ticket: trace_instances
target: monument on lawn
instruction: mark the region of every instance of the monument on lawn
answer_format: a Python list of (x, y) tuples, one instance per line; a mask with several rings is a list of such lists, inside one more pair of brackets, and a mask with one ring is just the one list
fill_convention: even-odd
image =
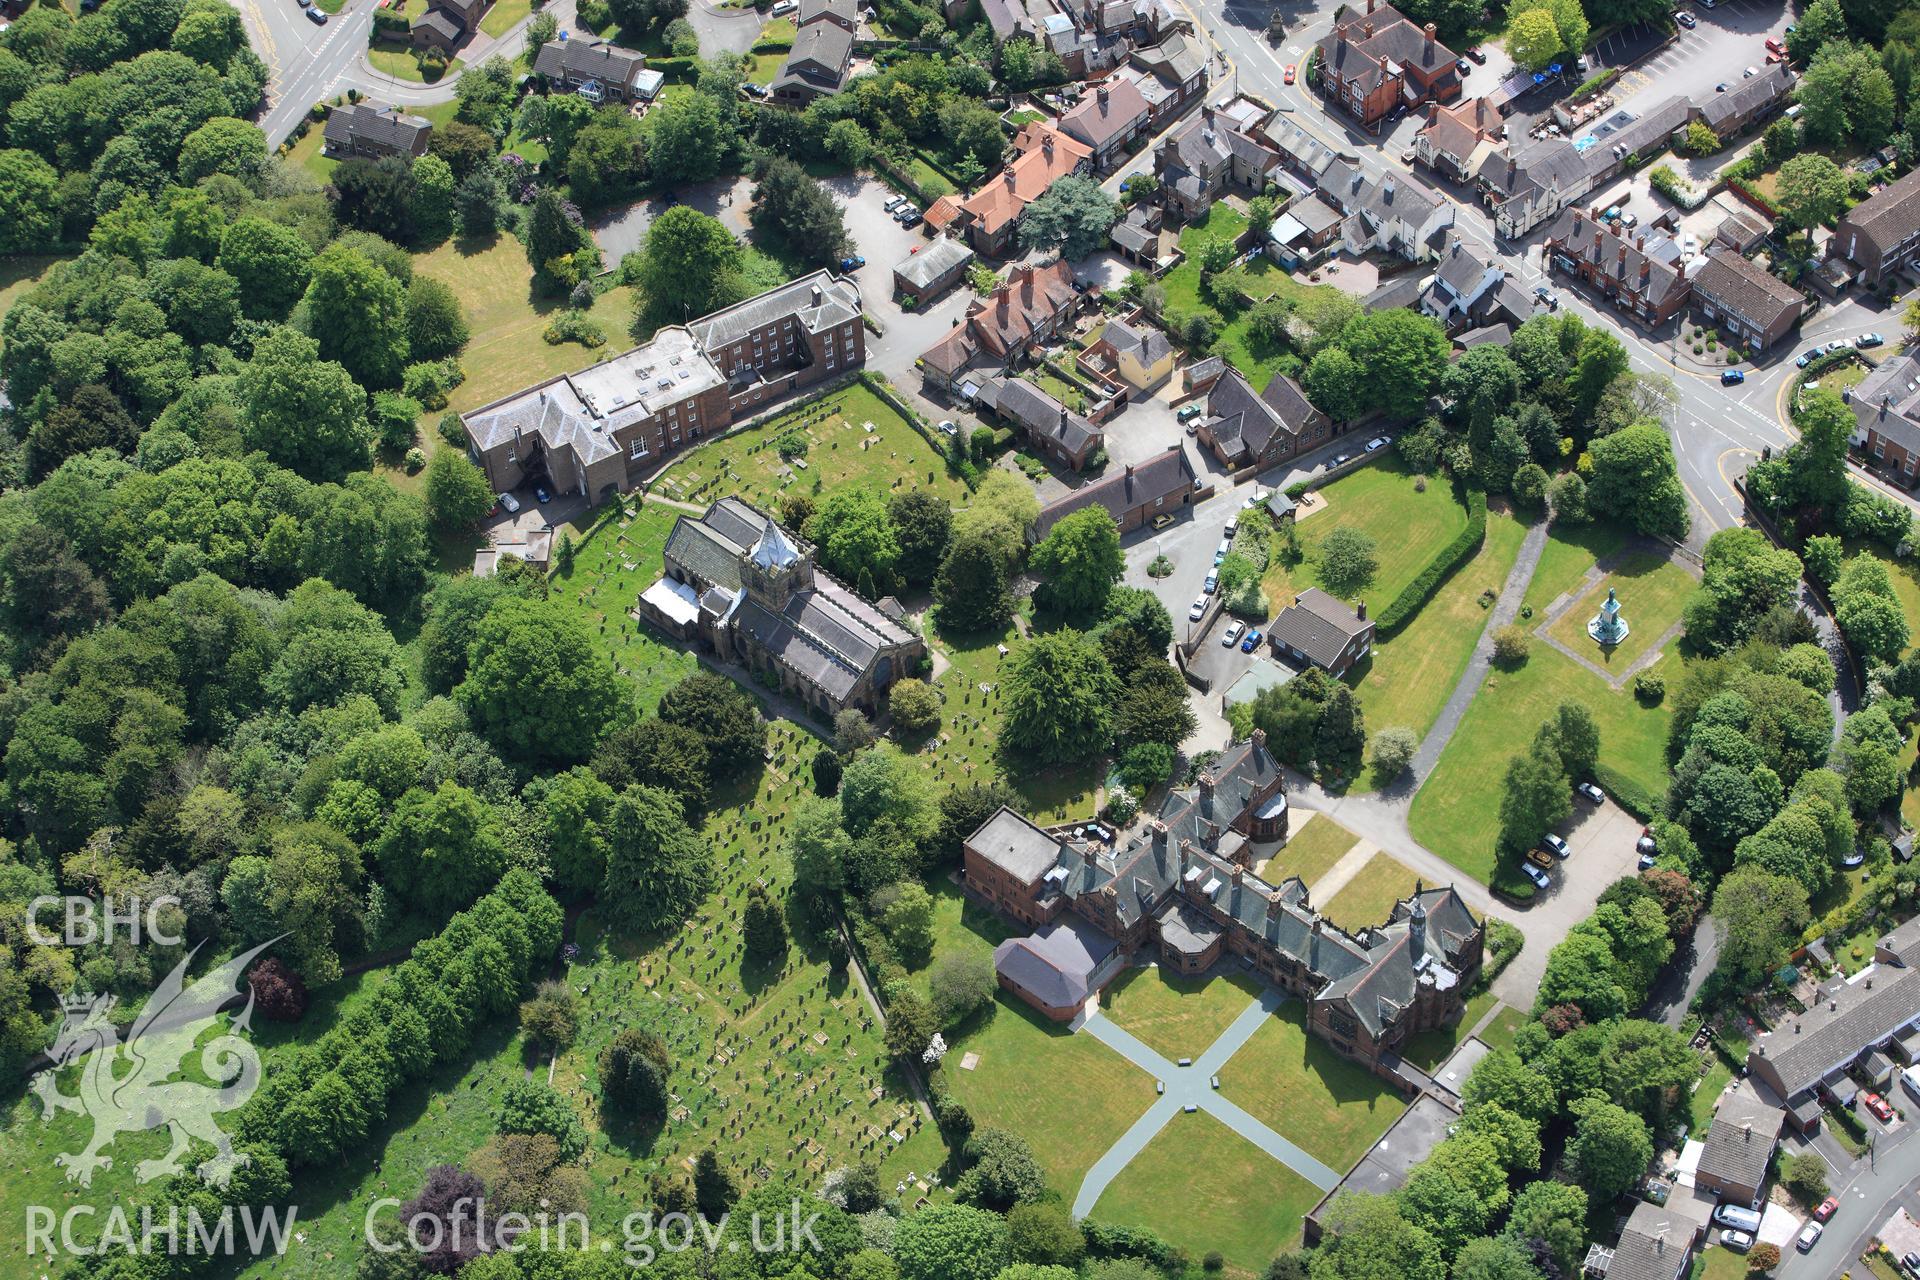
[(1626, 620), (1622, 617), (1614, 589), (1610, 588), (1606, 599), (1598, 613), (1588, 624), (1588, 630), (1591, 638), (1603, 647), (1611, 648), (1618, 645), (1628, 636), (1630, 628)]

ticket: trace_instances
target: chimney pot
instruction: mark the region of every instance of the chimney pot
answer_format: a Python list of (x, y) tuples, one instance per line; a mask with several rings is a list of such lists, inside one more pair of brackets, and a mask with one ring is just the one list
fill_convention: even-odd
[(1357, 618), (1362, 621), (1365, 621), (1367, 616), (1367, 606), (1364, 600), (1357, 601), (1356, 610)]

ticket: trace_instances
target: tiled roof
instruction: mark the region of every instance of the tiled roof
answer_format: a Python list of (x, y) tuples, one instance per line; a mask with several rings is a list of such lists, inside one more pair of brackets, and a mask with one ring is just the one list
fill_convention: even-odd
[(979, 400), (1004, 418), (1019, 424), (1029, 435), (1055, 440), (1071, 455), (1079, 456), (1090, 446), (1098, 443), (1102, 436), (1101, 429), (1080, 414), (1073, 412), (1035, 384), (1021, 378), (996, 377), (984, 381), (979, 388)]
[(1026, 205), (1038, 197), (1058, 178), (1070, 174), (1092, 156), (1092, 149), (1081, 142), (1048, 126), (1038, 126), (1033, 145), (1008, 163), (1000, 174), (984, 183), (980, 190), (962, 202), (964, 208), (980, 224), (983, 234), (991, 236), (1022, 214)]
[(1567, 257), (1590, 265), (1594, 271), (1623, 290), (1646, 299), (1658, 308), (1691, 288), (1681, 264), (1680, 248), (1668, 237), (1658, 232), (1630, 234), (1613, 228), (1575, 208), (1564, 211), (1545, 239)]
[(1642, 1201), (1637, 1203), (1623, 1230), (1606, 1275), (1608, 1280), (1674, 1280), (1689, 1259), (1691, 1244), (1696, 1229), (1693, 1223), (1649, 1202)]
[(449, 42), (456, 41), (465, 31), (465, 25), (447, 8), (437, 6), (413, 22), (411, 30), (427, 29), (440, 35)]
[(1149, 104), (1132, 78), (1125, 76), (1115, 76), (1085, 95), (1075, 106), (1061, 117), (1060, 129), (1096, 150), (1109, 144), (1122, 134), (1140, 125), (1149, 115)]
[(1152, 504), (1156, 499), (1167, 499), (1191, 490), (1197, 477), (1183, 450), (1176, 443), (1143, 463), (1134, 464), (1087, 485), (1045, 506), (1036, 520), (1035, 536), (1044, 537), (1054, 524), (1069, 514), (1095, 504), (1105, 507), (1117, 520), (1131, 510)]
[(1920, 169), (1916, 169), (1871, 196), (1844, 215), (1834, 239), (1835, 251), (1842, 252), (1849, 228), (1883, 251), (1890, 249), (1920, 231)]
[(833, 22), (820, 21), (801, 27), (772, 87), (797, 83), (823, 92), (837, 92), (842, 86), (852, 55), (854, 39), (853, 33)]
[(1273, 638), (1321, 665), (1327, 667), (1337, 660), (1350, 642), (1365, 632), (1372, 624), (1358, 617), (1355, 609), (1318, 588), (1309, 588), (1275, 618), (1270, 628)]
[(1167, 36), (1158, 46), (1134, 50), (1130, 57), (1134, 64), (1149, 71), (1173, 87), (1178, 87), (1201, 73), (1205, 64), (1205, 59), (1196, 42), (1183, 32), (1175, 31)]
[(1920, 453), (1920, 355), (1903, 353), (1892, 356), (1870, 371), (1854, 389), (1850, 405), (1861, 428), (1869, 429), (1905, 449)]
[(716, 351), (769, 324), (790, 317), (811, 333), (821, 333), (859, 319), (862, 305), (856, 284), (822, 269), (765, 293), (691, 322), (690, 328), (705, 350)]
[(362, 138), (403, 151), (412, 151), (417, 137), (432, 130), (431, 122), (421, 117), (401, 113), (398, 108), (383, 108), (365, 102), (348, 106), (336, 106), (328, 113), (323, 132), (326, 141), (349, 145), (355, 138)]
[(605, 44), (576, 39), (551, 41), (541, 47), (535, 62), (535, 73), (556, 78), (563, 76), (579, 81), (590, 79), (623, 86), (629, 85), (645, 64), (644, 56)]
[(827, 17), (839, 19), (851, 27), (858, 23), (858, 11), (856, 0), (801, 0), (796, 15), (796, 26), (803, 27)]
[(1920, 1020), (1920, 969), (1877, 967), (1875, 971), (1850, 983), (1832, 982), (1808, 1011), (1782, 1020), (1778, 1026), (1754, 1040), (1749, 1065), (1764, 1057), (1790, 1096), (1814, 1084), (1829, 1070)]
[(1297, 438), (1329, 424), (1327, 418), (1309, 402), (1298, 384), (1285, 375), (1276, 375), (1264, 392), (1256, 394), (1238, 370), (1230, 370), (1214, 383), (1207, 400), (1207, 427), (1234, 463), (1250, 461), (1264, 453), (1276, 435), (1283, 434)]
[(1072, 273), (1069, 264), (1058, 259), (1044, 266), (1017, 266), (993, 293), (969, 306), (966, 324), (981, 348), (1002, 359), (1029, 339), (1042, 323), (1073, 304), (1078, 295), (1072, 288)]
[(932, 243), (896, 266), (895, 274), (914, 287), (922, 289), (972, 260), (974, 256), (972, 249), (957, 240), (944, 236), (936, 237)]
[(1102, 340), (1113, 346), (1117, 352), (1131, 352), (1142, 365), (1150, 367), (1172, 353), (1172, 346), (1165, 332), (1156, 327), (1137, 328), (1122, 321), (1114, 320), (1102, 330)]
[(1705, 262), (1694, 278), (1693, 287), (1704, 298), (1734, 313), (1760, 329), (1768, 329), (1787, 310), (1805, 302), (1799, 292), (1742, 256), (1717, 246), (1708, 251)]
[(1758, 1188), (1763, 1184), (1784, 1116), (1782, 1109), (1764, 1104), (1744, 1085), (1723, 1098), (1708, 1130), (1698, 1166), (1698, 1175), (1718, 1178), (1733, 1186)]

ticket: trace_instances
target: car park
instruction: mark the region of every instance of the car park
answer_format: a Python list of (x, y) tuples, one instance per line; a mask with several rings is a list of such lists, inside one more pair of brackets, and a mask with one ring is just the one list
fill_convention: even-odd
[(1742, 384), (1745, 380), (1745, 372), (1738, 370), (1727, 370), (1722, 372), (1720, 379), (1723, 386), (1730, 386)]
[(1855, 348), (1863, 350), (1879, 347), (1885, 343), (1884, 336), (1876, 332), (1870, 332), (1859, 335), (1854, 341)]
[(910, 202), (907, 196), (896, 194), (883, 203), (883, 209), (890, 214), (894, 214), (899, 209)]
[(1861, 1095), (1861, 1102), (1876, 1119), (1883, 1123), (1891, 1123), (1893, 1116), (1893, 1112), (1891, 1107), (1882, 1096), (1875, 1092), (1866, 1092)]
[(1550, 870), (1553, 866), (1555, 861), (1552, 855), (1542, 849), (1533, 849), (1528, 852), (1527, 859), (1531, 864), (1543, 870)]
[(911, 207), (906, 211), (906, 215), (900, 219), (902, 227), (911, 228), (919, 224), (923, 219), (919, 210)]
[(1198, 621), (1204, 614), (1207, 603), (1206, 597), (1203, 595), (1195, 600), (1191, 606), (1188, 613), (1189, 621)]
[(1203, 584), (1203, 594), (1210, 595), (1216, 591), (1218, 584), (1218, 576), (1217, 572), (1209, 572), (1206, 577)]
[(1813, 1210), (1813, 1216), (1816, 1221), (1823, 1223), (1829, 1221), (1837, 1210), (1839, 1203), (1837, 1197), (1829, 1195)]
[(1575, 788), (1578, 794), (1583, 798), (1597, 805), (1605, 802), (1605, 794), (1598, 786), (1590, 782), (1580, 782)]
[(1777, 53), (1783, 53), (1787, 50), (1783, 40), (1777, 37), (1768, 37), (1765, 41), (1765, 46), (1769, 51)]
[(1564, 838), (1554, 833), (1548, 833), (1542, 837), (1542, 845), (1553, 854), (1556, 858), (1564, 860), (1570, 856), (1570, 848)]
[(1284, 69), (1284, 83), (1290, 85), (1294, 84), (1296, 79), (1296, 68), (1295, 64), (1287, 64)]
[(1744, 1253), (1750, 1249), (1754, 1242), (1754, 1236), (1744, 1231), (1729, 1228), (1721, 1230), (1720, 1237), (1720, 1245), (1734, 1252)]
[(1757, 75), (1758, 71), (1757, 67), (1749, 65), (1743, 72), (1743, 78), (1751, 78)]
[(1384, 437), (1377, 437), (1367, 442), (1364, 452), (1373, 453), (1386, 446), (1389, 442), (1388, 438)]
[(1536, 887), (1543, 890), (1550, 888), (1552, 882), (1546, 872), (1528, 862), (1523, 862), (1520, 869)]
[(1240, 648), (1242, 653), (1252, 653), (1256, 648), (1263, 637), (1263, 632), (1257, 628), (1250, 630), (1241, 642)]
[(1222, 643), (1223, 647), (1231, 648), (1239, 640), (1244, 629), (1244, 624), (1236, 620), (1229, 625), (1223, 636)]
[(1766, 56), (1766, 62), (1770, 65), (1784, 63), (1786, 60), (1786, 54), (1774, 52), (1769, 52)]
[(1808, 1222), (1795, 1238), (1796, 1248), (1803, 1253), (1809, 1252), (1820, 1239), (1824, 1229), (1823, 1225), (1818, 1222)]

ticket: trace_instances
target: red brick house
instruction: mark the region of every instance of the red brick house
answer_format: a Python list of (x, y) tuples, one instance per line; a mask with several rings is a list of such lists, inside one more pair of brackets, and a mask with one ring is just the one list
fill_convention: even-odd
[(1462, 93), (1456, 54), (1438, 41), (1434, 24), (1416, 25), (1389, 5), (1367, 0), (1365, 10), (1348, 10), (1319, 45), (1321, 86), (1330, 98), (1372, 130), (1397, 107), (1416, 108), (1430, 101), (1448, 102)]

